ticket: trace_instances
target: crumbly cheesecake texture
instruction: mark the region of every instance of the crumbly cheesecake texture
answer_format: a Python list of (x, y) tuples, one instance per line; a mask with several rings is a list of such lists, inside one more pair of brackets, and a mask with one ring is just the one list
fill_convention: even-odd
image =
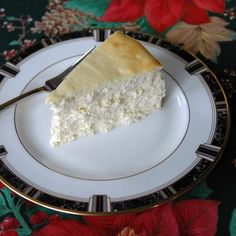
[(46, 101), (50, 106), (53, 112), (52, 118), (51, 135), (51, 144), (55, 146), (99, 132), (106, 132), (118, 126), (134, 122), (161, 108), (162, 99), (165, 95), (165, 83), (160, 72), (162, 67), (159, 61), (149, 53), (145, 47), (131, 37), (127, 36), (120, 32), (117, 32), (112, 35), (81, 62), (71, 73), (67, 75), (64, 81), (59, 85), (57, 89), (50, 93)]

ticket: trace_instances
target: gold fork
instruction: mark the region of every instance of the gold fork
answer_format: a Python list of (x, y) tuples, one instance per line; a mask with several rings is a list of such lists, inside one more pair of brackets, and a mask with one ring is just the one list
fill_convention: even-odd
[(66, 75), (74, 69), (74, 67), (80, 63), (96, 46), (94, 46), (88, 50), (84, 55), (74, 62), (71, 66), (61, 73), (53, 78), (45, 82), (44, 86), (37, 88), (22, 94), (0, 105), (0, 111), (1, 111), (10, 106), (14, 104), (24, 98), (36, 93), (44, 91), (50, 92), (56, 89), (59, 85), (64, 79)]

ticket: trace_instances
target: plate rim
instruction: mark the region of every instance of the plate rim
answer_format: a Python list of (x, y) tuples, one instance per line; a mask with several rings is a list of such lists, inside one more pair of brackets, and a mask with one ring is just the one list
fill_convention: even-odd
[[(179, 47), (169, 43), (157, 35), (140, 32), (121, 29), (99, 28), (93, 29), (83, 29), (78, 31), (65, 34), (51, 38), (45, 37), (37, 42), (29, 48), (19, 54), (11, 60), (0, 67), (0, 85), (2, 86), (2, 81), (6, 78), (8, 74), (1, 73), (1, 71), (4, 71), (4, 67), (11, 66), (14, 73), (10, 74), (10, 76), (14, 76), (16, 72), (17, 68), (16, 64), (20, 62), (24, 59), (32, 54), (37, 51), (58, 42), (67, 40), (75, 38), (88, 37), (94, 36), (96, 41), (102, 41), (112, 33), (118, 30), (121, 30), (128, 35), (131, 34), (134, 38), (138, 39), (139, 36), (144, 37), (149, 37), (148, 43), (155, 44), (173, 53), (179, 57), (177, 58), (183, 59), (176, 53), (171, 50), (159, 45), (158, 43), (163, 42), (170, 46), (174, 50), (179, 50), (186, 53), (191, 56), (194, 61), (199, 62), (214, 79), (222, 94), (224, 99), (225, 105), (224, 109), (226, 110), (227, 115), (226, 124), (226, 128), (223, 142), (221, 148), (217, 154), (216, 159), (212, 163), (203, 174), (194, 182), (188, 185), (184, 189), (161, 201), (133, 208), (123, 209), (119, 211), (88, 211), (73, 209), (59, 207), (55, 205), (49, 204), (46, 202), (40, 201), (28, 195), (21, 191), (1, 175), (0, 176), (0, 180), (10, 189), (22, 197), (31, 201), (39, 205), (61, 212), (79, 215), (108, 215), (130, 213), (140, 212), (141, 211), (162, 205), (177, 198), (190, 190), (204, 179), (214, 168), (219, 161), (224, 151), (228, 141), (230, 132), (231, 120), (231, 114), (228, 101), (227, 96), (219, 80), (215, 74), (202, 60), (192, 53), (182, 49)], [(8, 152), (4, 150), (4, 146), (0, 145), (0, 158), (1, 166), (3, 163), (2, 159)], [(34, 46), (40, 44), (44, 45), (41, 48)], [(54, 198), (58, 198), (59, 197), (51, 196)], [(157, 41), (154, 43), (150, 42), (152, 41)], [(76, 37), (70, 37), (74, 35)], [(183, 60), (187, 61), (186, 59)]]

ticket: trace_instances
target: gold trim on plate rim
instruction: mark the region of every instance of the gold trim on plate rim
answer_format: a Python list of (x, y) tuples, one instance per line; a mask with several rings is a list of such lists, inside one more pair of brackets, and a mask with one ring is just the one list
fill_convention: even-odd
[[(204, 65), (214, 78), (218, 85), (222, 93), (225, 100), (227, 112), (227, 126), (226, 133), (224, 137), (224, 141), (221, 147), (221, 149), (217, 156), (215, 161), (211, 165), (208, 169), (206, 173), (205, 173), (194, 182), (184, 189), (175, 194), (159, 203), (155, 203), (132, 209), (120, 211), (106, 212), (86, 212), (74, 210), (60, 208), (34, 199), (28, 196), (14, 187), (4, 179), (0, 175), (0, 181), (4, 183), (8, 188), (20, 196), (34, 203), (47, 208), (61, 212), (75, 215), (88, 216), (108, 216), (120, 214), (131, 213), (136, 213), (155, 208), (176, 199), (189, 191), (198, 184), (209, 175), (209, 174), (219, 161), (224, 151), (229, 138), (231, 122), (231, 114), (227, 97), (225, 92), (222, 86), (217, 77), (209, 67), (199, 58), (192, 53), (188, 51), (184, 50)], [(164, 40), (160, 36), (151, 34), (134, 31), (127, 30), (122, 28), (117, 29), (99, 28), (94, 29), (84, 29), (77, 32), (81, 32), (87, 30), (121, 30), (132, 33), (135, 33), (146, 36), (157, 36), (160, 40)], [(177, 56), (181, 58), (178, 54)], [(148, 42), (151, 44), (153, 43)], [(64, 199), (67, 200), (69, 199)]]

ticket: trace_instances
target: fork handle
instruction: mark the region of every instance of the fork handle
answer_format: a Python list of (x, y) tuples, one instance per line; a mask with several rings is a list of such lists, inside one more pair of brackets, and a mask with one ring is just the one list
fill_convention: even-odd
[(38, 88), (37, 88), (22, 94), (4, 103), (0, 105), (0, 111), (1, 111), (10, 106), (14, 104), (24, 98), (33, 94), (44, 91), (48, 91), (47, 90), (45, 87), (40, 87)]

